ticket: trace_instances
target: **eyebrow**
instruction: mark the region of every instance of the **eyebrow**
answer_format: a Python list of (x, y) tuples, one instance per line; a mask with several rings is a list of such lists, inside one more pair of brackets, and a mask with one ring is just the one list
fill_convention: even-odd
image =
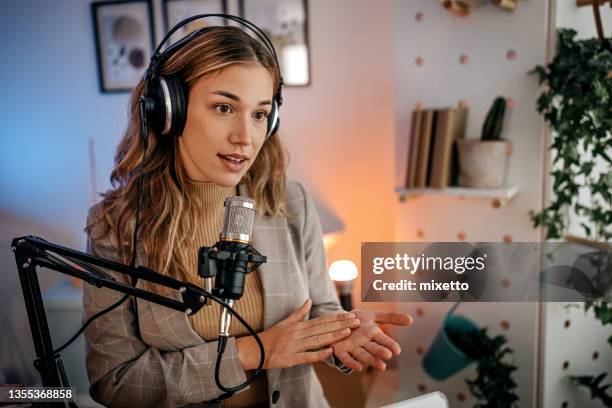
[[(241, 101), (240, 97), (230, 92), (222, 90), (211, 92), (214, 94), (223, 96), (236, 101), (239, 102)], [(271, 101), (269, 100), (262, 100), (264, 101), (260, 101), (258, 105), (271, 105)]]

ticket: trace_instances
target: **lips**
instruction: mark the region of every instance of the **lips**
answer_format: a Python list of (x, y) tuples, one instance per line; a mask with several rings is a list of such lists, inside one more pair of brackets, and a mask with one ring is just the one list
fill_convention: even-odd
[(218, 156), (227, 169), (232, 172), (238, 172), (242, 171), (246, 164), (248, 157), (244, 155), (238, 154), (230, 154), (226, 155), (222, 154), (218, 154)]
[(240, 154), (228, 154), (226, 155), (222, 154), (218, 154), (218, 156), (225, 160), (235, 163), (239, 164), (248, 159), (248, 157), (244, 155)]

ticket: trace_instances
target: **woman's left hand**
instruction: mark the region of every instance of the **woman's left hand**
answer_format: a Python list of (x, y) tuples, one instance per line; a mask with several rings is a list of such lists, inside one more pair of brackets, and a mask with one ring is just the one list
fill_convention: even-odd
[(409, 326), (413, 320), (409, 314), (403, 313), (356, 309), (351, 311), (361, 323), (359, 327), (353, 330), (350, 336), (333, 344), (334, 355), (347, 367), (361, 372), (365, 366), (371, 366), (381, 371), (386, 369), (386, 361), (394, 355), (399, 355), (401, 351), (399, 344), (385, 333), (378, 324), (390, 324), (400, 326)]

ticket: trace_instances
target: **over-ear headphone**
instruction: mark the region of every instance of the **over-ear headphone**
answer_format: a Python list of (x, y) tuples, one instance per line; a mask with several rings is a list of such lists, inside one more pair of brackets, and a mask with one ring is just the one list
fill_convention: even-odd
[[(254, 24), (249, 21), (239, 17), (227, 14), (200, 14), (188, 18), (176, 24), (165, 36), (154, 51), (144, 77), (144, 90), (140, 100), (140, 114), (143, 127), (143, 136), (146, 140), (149, 127), (158, 135), (166, 136), (170, 138), (180, 136), (184, 128), (187, 116), (187, 90), (185, 85), (177, 75), (171, 75), (161, 76), (158, 71), (166, 60), (178, 50), (194, 38), (212, 30), (219, 28), (221, 26), (208, 26), (195, 31), (168, 47), (161, 53), (161, 49), (175, 31), (194, 20), (212, 17), (221, 17), (233, 21), (250, 30), (269, 51), (273, 58), (280, 73), (280, 68), (275, 50), (270, 40), (265, 33)], [(272, 101), (271, 111), (268, 117), (266, 138), (274, 134), (279, 129), (279, 108), (282, 103), (282, 89), (283, 81), (281, 77)]]

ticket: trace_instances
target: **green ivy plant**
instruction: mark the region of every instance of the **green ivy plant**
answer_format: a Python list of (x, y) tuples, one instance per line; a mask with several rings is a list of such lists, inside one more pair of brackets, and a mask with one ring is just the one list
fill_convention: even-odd
[[(606, 241), (612, 239), (612, 54), (612, 39), (601, 40), (597, 39), (575, 40), (576, 31), (571, 29), (559, 29), (557, 54), (552, 62), (546, 66), (537, 66), (529, 73), (536, 73), (544, 89), (537, 101), (537, 108), (553, 130), (551, 149), (553, 154), (552, 169), (552, 197), (549, 205), (538, 213), (530, 213), (535, 227), (542, 226), (545, 230), (547, 239), (561, 238), (568, 226), (568, 214), (572, 212), (586, 220), (580, 224), (588, 238)], [(590, 204), (578, 202), (579, 193), (585, 190), (590, 194)], [(597, 159), (606, 163), (602, 171), (594, 171), (594, 164)]]
[[(537, 66), (530, 72), (538, 75), (540, 84), (544, 89), (537, 101), (537, 109), (552, 128), (552, 193), (550, 204), (540, 212), (530, 214), (534, 227), (544, 227), (547, 239), (559, 239), (566, 233), (569, 222), (569, 214), (575, 214), (583, 220), (580, 224), (587, 238), (600, 241), (611, 241), (612, 234), (612, 39), (599, 39), (575, 40), (576, 31), (571, 29), (558, 29), (557, 55), (548, 66)], [(612, 397), (605, 392), (610, 385), (600, 385), (608, 373), (604, 372), (596, 376), (570, 376), (571, 381), (590, 390), (592, 398), (600, 399), (607, 407), (612, 407)], [(585, 302), (585, 312), (593, 307), (595, 316), (603, 325), (612, 324), (612, 305), (602, 299)], [(579, 202), (578, 198), (581, 192), (589, 193), (590, 203)], [(599, 284), (602, 280), (596, 276), (593, 282), (600, 292), (608, 289)], [(601, 168), (595, 169), (596, 162), (602, 163)], [(612, 335), (607, 340), (612, 346)], [(606, 273), (608, 269), (598, 268)]]
[(607, 389), (612, 385), (608, 384), (600, 386), (600, 384), (606, 376), (608, 374), (604, 372), (596, 377), (592, 376), (571, 376), (570, 378), (572, 382), (580, 386), (586, 387), (590, 390), (592, 399), (600, 399), (605, 407), (612, 407), (612, 396), (607, 393)]
[(474, 408), (516, 408), (519, 398), (516, 391), (517, 384), (511, 375), (518, 368), (506, 360), (509, 355), (513, 354), (513, 350), (507, 346), (507, 339), (502, 334), (492, 337), (487, 334), (487, 328), (482, 328), (465, 335), (457, 336), (453, 338), (458, 347), (468, 355), (476, 364), (477, 378), (470, 380), (466, 380), (470, 392), (478, 401)]

